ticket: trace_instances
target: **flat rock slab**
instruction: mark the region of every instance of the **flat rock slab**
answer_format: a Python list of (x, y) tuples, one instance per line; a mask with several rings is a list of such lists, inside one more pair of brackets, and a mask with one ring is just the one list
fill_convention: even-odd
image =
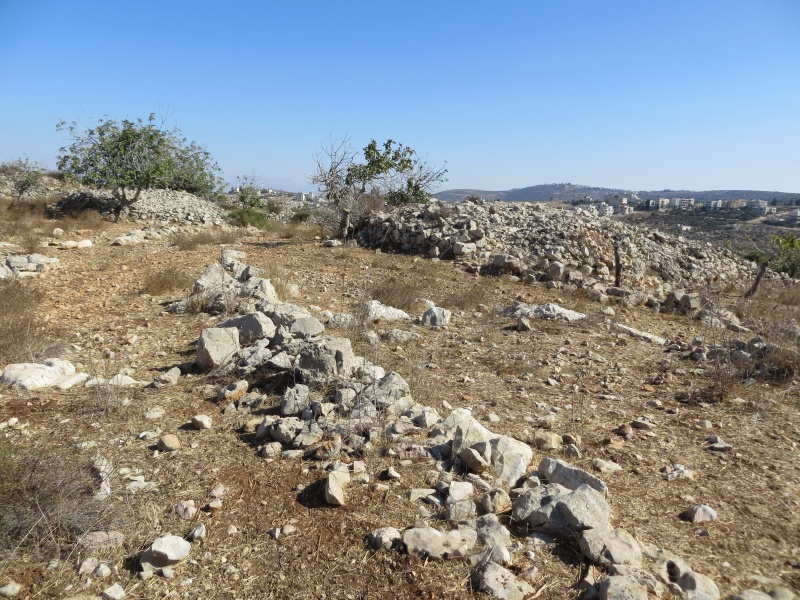
[(457, 529), (444, 533), (429, 527), (407, 529), (402, 536), (409, 553), (431, 558), (463, 557), (467, 555), (474, 546), (477, 540), (477, 532), (472, 529)]
[(573, 466), (559, 459), (553, 459), (546, 457), (540, 461), (538, 472), (539, 471), (540, 476), (545, 478), (551, 483), (555, 483), (563, 486), (569, 489), (575, 490), (582, 485), (586, 485), (603, 494), (607, 494), (608, 488), (605, 482), (588, 472)]
[(622, 529), (590, 529), (582, 532), (579, 545), (583, 554), (595, 564), (609, 566), (615, 564), (623, 564), (638, 567), (642, 564), (642, 554), (638, 543), (629, 533)]
[(508, 600), (523, 600), (535, 591), (533, 587), (527, 583), (518, 579), (512, 572), (493, 562), (487, 562), (475, 568), (472, 573), (473, 581), (477, 589), (486, 593), (493, 597)]
[(4, 368), (0, 381), (25, 390), (33, 390), (52, 386), (62, 379), (75, 375), (76, 369), (70, 362), (59, 359), (51, 358), (40, 364), (36, 363), (9, 364)]

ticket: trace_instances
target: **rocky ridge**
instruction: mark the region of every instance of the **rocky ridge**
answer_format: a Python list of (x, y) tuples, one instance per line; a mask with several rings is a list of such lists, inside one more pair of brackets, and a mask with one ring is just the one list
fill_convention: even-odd
[[(454, 259), (464, 262), (472, 271), (490, 274), (509, 274), (530, 282), (541, 281), (556, 285), (569, 285), (590, 290), (599, 295), (631, 296), (633, 301), (659, 306), (665, 303), (670, 292), (696, 289), (709, 283), (736, 284), (752, 280), (756, 265), (737, 256), (731, 251), (655, 230), (630, 226), (610, 218), (594, 216), (585, 211), (565, 211), (545, 204), (515, 203), (476, 200), (457, 204), (432, 203), (398, 208), (391, 212), (374, 215), (357, 231), (356, 238), (363, 246), (420, 254), (431, 258)], [(616, 273), (615, 249), (620, 257), (622, 291), (613, 287)], [(774, 274), (770, 277), (786, 279), (785, 275)]]

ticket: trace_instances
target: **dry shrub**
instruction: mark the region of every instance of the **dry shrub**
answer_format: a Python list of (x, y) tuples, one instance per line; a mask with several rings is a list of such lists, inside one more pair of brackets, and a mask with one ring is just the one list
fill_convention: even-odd
[(216, 237), (210, 232), (203, 232), (195, 234), (183, 234), (172, 237), (172, 245), (181, 251), (196, 251), (200, 246), (209, 245), (216, 243)]
[(48, 337), (46, 329), (42, 327), (37, 318), (38, 307), (43, 298), (43, 294), (25, 282), (18, 280), (5, 280), (0, 282), (0, 364), (33, 360), (48, 343)]
[(47, 217), (47, 207), (53, 200), (49, 198), (37, 198), (35, 199), (26, 199), (16, 202), (7, 202), (0, 206), (0, 233), (20, 239), (30, 234), (49, 230), (53, 228), (53, 221)]
[(440, 305), (448, 309), (476, 310), (478, 305), (485, 304), (490, 301), (491, 296), (487, 287), (488, 284), (482, 281), (476, 281), (475, 283), (458, 290), (453, 291), (444, 296)]
[(93, 498), (99, 486), (84, 458), (66, 455), (63, 448), (45, 451), (12, 444), (0, 438), (0, 549), (9, 563), (19, 553), (23, 552), (42, 560), (66, 556), (84, 534), (92, 530), (105, 529), (111, 524), (109, 503)]
[(150, 273), (146, 277), (143, 283), (143, 291), (152, 296), (161, 296), (177, 290), (182, 290), (191, 287), (194, 281), (191, 275), (185, 271), (174, 266), (170, 266), (160, 271)]
[(373, 284), (368, 291), (368, 295), (373, 299), (380, 301), (382, 304), (401, 309), (411, 314), (419, 309), (421, 305), (421, 298), (427, 297), (430, 290), (423, 287), (419, 281), (393, 276), (388, 277), (388, 278)]
[(89, 229), (93, 231), (101, 231), (105, 229), (109, 221), (104, 220), (100, 212), (94, 209), (72, 210), (67, 216), (74, 222), (74, 228), (79, 230), (84, 229)]

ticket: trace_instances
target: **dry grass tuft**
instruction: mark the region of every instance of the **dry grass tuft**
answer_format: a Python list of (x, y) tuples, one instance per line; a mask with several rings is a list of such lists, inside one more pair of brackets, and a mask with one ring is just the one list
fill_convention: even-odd
[(424, 288), (419, 281), (398, 275), (389, 277), (373, 284), (368, 291), (368, 295), (373, 299), (379, 301), (383, 304), (403, 310), (411, 314), (418, 311), (422, 306), (421, 299), (428, 296), (430, 290)]
[(25, 282), (17, 280), (0, 281), (0, 364), (4, 364), (34, 359), (48, 344), (48, 337), (46, 329), (42, 327), (38, 319), (38, 308), (44, 296), (41, 292)]
[(488, 303), (491, 297), (490, 290), (486, 287), (489, 285), (487, 282), (478, 280), (473, 284), (451, 292), (442, 299), (440, 305), (448, 309), (476, 310), (478, 305)]
[(46, 451), (13, 445), (5, 440), (0, 440), (0, 549), (9, 563), (21, 552), (44, 560), (66, 556), (84, 534), (90, 531), (105, 528), (111, 523), (109, 503), (93, 498), (98, 486), (87, 463), (79, 457), (65, 455), (63, 449)]
[(231, 244), (238, 241), (238, 236), (235, 231), (229, 230), (216, 230), (217, 229), (192, 234), (183, 234), (172, 237), (172, 245), (181, 251), (196, 251), (200, 246), (223, 244)]
[(143, 291), (152, 296), (162, 296), (177, 290), (184, 290), (191, 287), (194, 280), (191, 275), (185, 271), (174, 266), (170, 266), (162, 270), (148, 274), (143, 283)]

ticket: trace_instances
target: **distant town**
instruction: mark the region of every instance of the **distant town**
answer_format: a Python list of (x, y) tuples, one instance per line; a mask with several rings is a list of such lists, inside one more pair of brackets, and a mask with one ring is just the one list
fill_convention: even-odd
[(687, 211), (697, 211), (740, 210), (749, 211), (758, 216), (776, 215), (776, 221), (790, 221), (795, 222), (800, 220), (800, 208), (795, 208), (783, 206), (779, 213), (776, 199), (771, 201), (757, 199), (709, 200), (697, 203), (693, 197), (676, 197), (670, 198), (658, 197), (643, 199), (634, 193), (625, 196), (617, 194), (606, 194), (603, 200), (595, 200), (590, 197), (575, 200), (571, 203), (574, 210), (581, 210), (597, 216), (627, 215), (637, 210), (658, 211), (680, 210)]

